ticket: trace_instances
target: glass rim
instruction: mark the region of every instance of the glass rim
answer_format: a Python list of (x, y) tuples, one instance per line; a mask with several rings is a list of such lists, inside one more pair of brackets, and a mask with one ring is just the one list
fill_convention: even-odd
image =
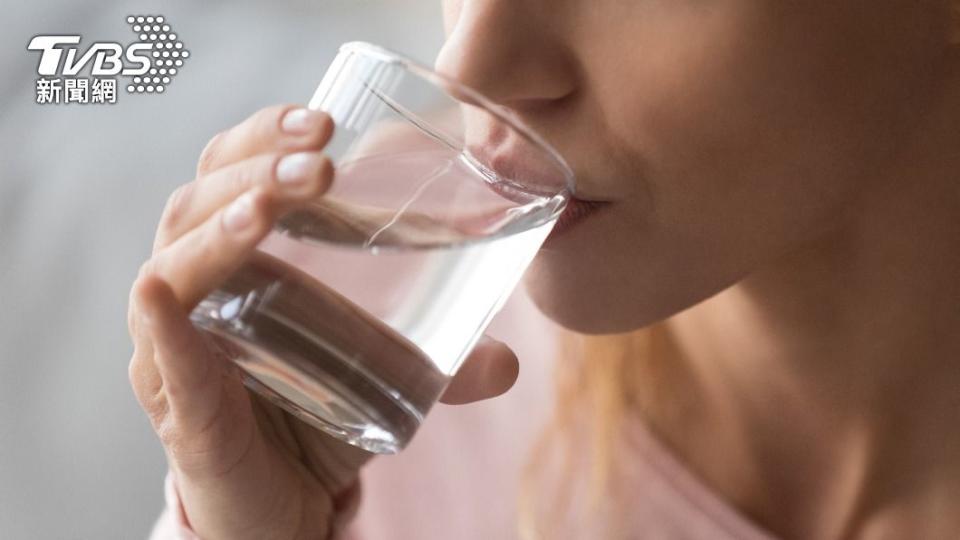
[(354, 52), (389, 63), (400, 64), (403, 68), (433, 85), (455, 101), (460, 101), (437, 82), (449, 85), (473, 100), (487, 112), (543, 149), (553, 161), (563, 175), (567, 190), (571, 197), (575, 194), (575, 174), (567, 162), (555, 148), (507, 107), (497, 104), (480, 92), (405, 55), (384, 47), (366, 41), (349, 41), (339, 46), (339, 52)]

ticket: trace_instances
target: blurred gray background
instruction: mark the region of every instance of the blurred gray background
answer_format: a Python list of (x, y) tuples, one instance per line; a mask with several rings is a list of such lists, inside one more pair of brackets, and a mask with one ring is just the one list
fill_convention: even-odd
[[(166, 468), (162, 451), (127, 382), (127, 365), (132, 349), (126, 330), (127, 292), (141, 262), (148, 257), (154, 227), (166, 198), (176, 186), (191, 179), (200, 150), (211, 136), (267, 104), (307, 101), (340, 42), (367, 39), (431, 62), (443, 41), (439, 0), (307, 0), (204, 2), (127, 2), (39, 0), (5, 4), (0, 23), (0, 157), (0, 515), (0, 539), (122, 539), (146, 537), (162, 506), (162, 479)], [(35, 86), (39, 54), (25, 48), (35, 34), (80, 34), (83, 45), (95, 41), (131, 42), (134, 37), (124, 19), (131, 14), (164, 15), (192, 55), (162, 95), (132, 95), (120, 89), (116, 105), (37, 105)]]

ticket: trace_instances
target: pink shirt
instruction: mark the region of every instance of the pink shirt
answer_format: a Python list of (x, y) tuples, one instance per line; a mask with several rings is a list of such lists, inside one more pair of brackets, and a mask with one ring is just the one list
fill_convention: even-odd
[[(481, 540), (518, 538), (516, 507), (519, 477), (531, 444), (548, 417), (552, 401), (553, 380), (550, 375), (557, 327), (537, 311), (522, 290), (517, 291), (490, 325), (488, 334), (509, 344), (521, 359), (521, 375), (515, 387), (499, 398), (465, 406), (436, 405), (407, 449), (397, 455), (376, 457), (362, 473), (362, 498), (357, 516), (346, 531), (349, 539), (432, 540)], [(749, 521), (705, 486), (656, 439), (639, 420), (626, 424), (622, 439), (624, 456), (634, 456), (617, 480), (625, 488), (626, 518), (614, 538), (770, 540), (774, 537)], [(184, 524), (173, 480), (167, 475), (166, 490), (167, 506), (155, 526), (150, 540), (195, 539)], [(564, 529), (566, 538), (597, 538), (602, 524), (567, 516), (571, 523)]]

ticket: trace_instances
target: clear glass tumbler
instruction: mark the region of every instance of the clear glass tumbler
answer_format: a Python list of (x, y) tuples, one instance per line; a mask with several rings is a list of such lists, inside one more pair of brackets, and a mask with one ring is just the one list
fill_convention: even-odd
[(246, 385), (315, 427), (371, 452), (392, 454), (403, 448), (522, 276), (567, 203), (574, 186), (573, 173), (556, 151), (510, 112), (463, 85), (395, 53), (367, 43), (353, 42), (343, 45), (307, 106), (330, 113), (336, 128), (326, 151), (336, 164), (332, 187), (308, 206), (285, 215), (243, 266), (197, 306), (190, 318), (242, 368)]

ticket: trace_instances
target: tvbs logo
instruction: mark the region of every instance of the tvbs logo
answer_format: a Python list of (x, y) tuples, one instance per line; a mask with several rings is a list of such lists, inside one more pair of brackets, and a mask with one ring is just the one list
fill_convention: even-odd
[[(37, 81), (37, 103), (116, 103), (117, 76), (129, 77), (126, 89), (129, 93), (163, 93), (190, 54), (163, 16), (127, 16), (127, 22), (140, 39), (125, 46), (115, 42), (94, 42), (84, 49), (80, 47), (81, 35), (36, 35), (26, 48), (41, 53), (37, 70), (40, 77)], [(89, 67), (90, 78), (76, 76)]]
[[(132, 76), (146, 74), (150, 67), (150, 52), (153, 48), (153, 44), (143, 43), (134, 43), (128, 46), (125, 52), (119, 43), (101, 42), (95, 43), (77, 60), (78, 49), (73, 47), (66, 49), (66, 62), (61, 62), (63, 50), (58, 45), (79, 44), (81, 39), (79, 35), (69, 36), (38, 35), (34, 37), (28, 46), (28, 50), (38, 50), (42, 52), (38, 68), (38, 74), (47, 76), (61, 74), (69, 76), (76, 75), (93, 59), (91, 75), (99, 76), (123, 74)], [(121, 58), (123, 55), (127, 61), (138, 65), (136, 67), (125, 67)]]

